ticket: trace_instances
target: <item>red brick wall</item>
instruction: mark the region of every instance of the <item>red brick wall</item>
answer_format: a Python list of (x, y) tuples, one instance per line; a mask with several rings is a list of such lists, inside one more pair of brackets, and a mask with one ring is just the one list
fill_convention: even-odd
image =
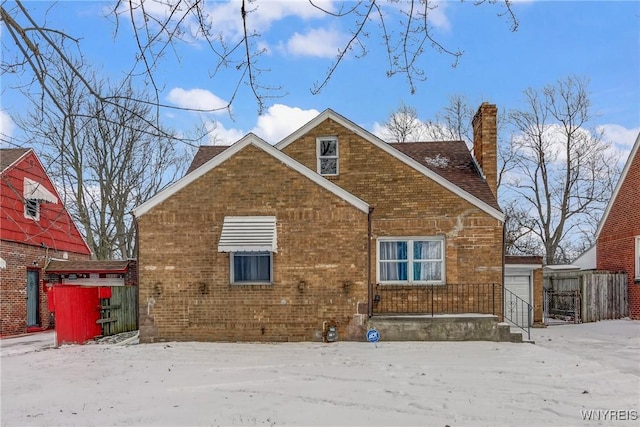
[[(138, 218), (139, 244), (140, 337), (143, 342), (170, 340), (249, 341), (304, 341), (321, 340), (324, 320), (337, 324), (340, 339), (363, 339), (367, 297), (366, 267), (367, 263), (367, 214), (255, 147), (248, 146), (232, 157)], [(224, 216), (276, 215), (278, 252), (273, 254), (273, 283), (269, 285), (230, 285), (230, 254), (217, 251)], [(345, 281), (352, 282), (346, 290)]]
[(602, 270), (617, 271), (625, 271), (628, 275), (629, 314), (632, 319), (640, 319), (640, 281), (635, 280), (634, 252), (635, 236), (640, 236), (640, 151), (636, 151), (636, 155), (631, 164), (624, 181), (621, 186), (601, 231), (597, 243), (597, 269)]
[[(63, 252), (48, 250), (41, 247), (6, 241), (1, 241), (0, 246), (0, 255), (7, 263), (7, 269), (0, 269), (0, 332), (1, 336), (20, 334), (27, 332), (27, 306), (26, 302), (27, 292), (27, 269), (34, 269), (39, 271), (39, 326), (45, 329), (50, 327), (50, 315), (48, 310), (46, 293), (43, 289), (43, 275), (41, 270), (44, 265), (46, 256), (63, 259)], [(88, 255), (76, 254), (69, 252), (67, 257), (71, 260), (89, 259)], [(33, 265), (35, 260), (38, 266)]]

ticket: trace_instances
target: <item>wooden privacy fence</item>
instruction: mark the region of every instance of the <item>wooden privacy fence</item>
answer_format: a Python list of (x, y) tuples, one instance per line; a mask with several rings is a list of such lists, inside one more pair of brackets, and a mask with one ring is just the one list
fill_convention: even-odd
[(582, 291), (582, 318), (583, 322), (592, 322), (607, 319), (615, 319), (628, 316), (627, 274), (613, 273), (594, 272), (583, 276)]
[(580, 316), (582, 322), (591, 322), (608, 319), (616, 319), (628, 316), (628, 304), (627, 275), (623, 273), (614, 273), (590, 270), (591, 271), (566, 271), (544, 272), (544, 289), (556, 292), (563, 292), (578, 291), (580, 295)]
[(101, 319), (99, 322), (102, 326), (102, 336), (114, 335), (119, 333), (133, 331), (137, 329), (138, 310), (137, 297), (137, 286), (113, 286), (111, 289), (111, 298), (105, 299), (101, 299)]

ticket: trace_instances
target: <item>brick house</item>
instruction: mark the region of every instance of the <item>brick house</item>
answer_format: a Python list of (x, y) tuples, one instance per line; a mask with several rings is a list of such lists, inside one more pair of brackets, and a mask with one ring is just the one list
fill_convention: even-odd
[(628, 278), (628, 308), (629, 316), (633, 319), (640, 319), (640, 147), (640, 134), (639, 134), (630, 153), (617, 185), (596, 231), (596, 266), (598, 270), (606, 270), (614, 272), (626, 271)]
[(42, 269), (48, 259), (82, 260), (90, 258), (90, 250), (64, 206), (55, 188), (34, 151), (30, 149), (0, 149), (0, 335), (11, 335), (49, 328), (53, 324), (48, 310), (47, 297), (43, 284)]
[(503, 215), (497, 202), (496, 106), (484, 102), (474, 118), (474, 156), (463, 141), (388, 144), (332, 110), (325, 111), (273, 147), (251, 133), (230, 147), (201, 147), (185, 177), (134, 210), (138, 228), (139, 250), (140, 339), (144, 342), (180, 339), (270, 341), (321, 340), (333, 326), (342, 340), (362, 340), (371, 316), (406, 311), (410, 302), (416, 312), (445, 313), (454, 301), (465, 312), (502, 313), (503, 251)]

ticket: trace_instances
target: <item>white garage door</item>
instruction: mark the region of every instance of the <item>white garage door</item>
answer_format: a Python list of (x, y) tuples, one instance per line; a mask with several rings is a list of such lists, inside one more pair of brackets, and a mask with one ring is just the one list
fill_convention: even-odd
[[(505, 321), (523, 327), (529, 326), (532, 321), (529, 317), (529, 312), (527, 304), (531, 305), (530, 275), (505, 275), (505, 289), (512, 293), (505, 292), (505, 300), (504, 304), (505, 316)], [(514, 297), (515, 294), (518, 298)]]

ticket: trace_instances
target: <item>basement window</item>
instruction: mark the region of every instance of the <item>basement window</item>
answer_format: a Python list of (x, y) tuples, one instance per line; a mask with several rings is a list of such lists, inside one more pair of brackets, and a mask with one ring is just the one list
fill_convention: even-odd
[(378, 262), (378, 282), (382, 284), (444, 284), (445, 272), (444, 247), (444, 237), (417, 237), (415, 238), (386, 238), (378, 240), (377, 254)]
[(339, 173), (338, 141), (336, 137), (321, 137), (317, 139), (317, 169), (319, 174), (325, 176), (337, 176)]

